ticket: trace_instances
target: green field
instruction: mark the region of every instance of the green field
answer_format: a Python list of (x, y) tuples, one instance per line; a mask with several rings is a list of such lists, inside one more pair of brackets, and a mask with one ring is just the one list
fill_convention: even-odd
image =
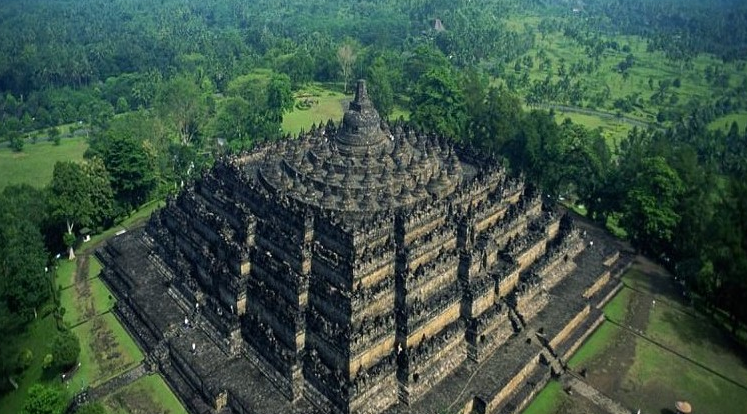
[(736, 122), (738, 126), (740, 132), (744, 132), (747, 127), (747, 112), (740, 112), (731, 114), (718, 118), (709, 124), (708, 127), (711, 130), (721, 129), (725, 132), (728, 132), (733, 122)]
[[(607, 94), (598, 109), (614, 112), (618, 111), (613, 104), (615, 100), (633, 96), (639, 97), (631, 112), (624, 115), (647, 122), (655, 122), (658, 112), (685, 107), (689, 101), (712, 102), (724, 95), (726, 88), (714, 86), (707, 81), (704, 73), (708, 67), (721, 67), (730, 78), (729, 87), (738, 86), (747, 76), (737, 68), (738, 62), (724, 62), (710, 55), (702, 54), (695, 56), (688, 64), (668, 59), (662, 51), (647, 52), (647, 40), (638, 36), (620, 36), (602, 36), (602, 40), (618, 42), (619, 50), (608, 48), (600, 55), (598, 68), (590, 74), (585, 71), (572, 78), (574, 82), (578, 81), (585, 91), (581, 106), (594, 108), (594, 95)], [(587, 65), (592, 61), (587, 53), (586, 46), (560, 32), (550, 33), (543, 37), (538, 28), (541, 19), (536, 16), (513, 17), (507, 23), (510, 28), (522, 32), (530, 28), (536, 33), (534, 47), (527, 53), (506, 65), (505, 76), (514, 75), (518, 76), (528, 72), (530, 82), (543, 81), (549, 74), (554, 83), (562, 77), (557, 73), (563, 62), (567, 71), (576, 63)], [(667, 88), (662, 102), (652, 102), (651, 98), (657, 91), (661, 82), (671, 82), (676, 79), (680, 79), (680, 87), (671, 86)], [(629, 53), (634, 56), (634, 64), (629, 70), (626, 78), (617, 69), (617, 65), (626, 58)], [(516, 72), (514, 66), (517, 61), (521, 63), (527, 56), (533, 59), (532, 68), (522, 64), (520, 72)], [(520, 87), (517, 93), (523, 97), (528, 93), (529, 87)], [(541, 67), (542, 56), (546, 56), (550, 63), (550, 67)], [(578, 122), (584, 124), (597, 122), (589, 119)], [(630, 47), (630, 51), (624, 51), (623, 46)]]
[(58, 288), (65, 289), (74, 285), (75, 279), (75, 271), (77, 262), (73, 261), (69, 261), (66, 257), (61, 257), (57, 262), (57, 270), (56, 277)]
[(311, 102), (311, 107), (307, 109), (301, 109), (297, 106), (289, 113), (285, 114), (283, 118), (282, 127), (284, 132), (296, 135), (303, 130), (308, 131), (312, 124), (326, 123), (330, 119), (338, 123), (342, 118), (344, 105), (346, 101), (350, 100), (353, 96), (347, 96), (339, 92), (333, 91), (325, 88), (319, 84), (311, 84), (297, 92), (294, 97), (297, 103), (304, 100)]
[(41, 142), (34, 144), (29, 143), (25, 145), (22, 152), (14, 152), (8, 148), (0, 148), (0, 191), (10, 184), (27, 184), (37, 187), (43, 187), (51, 181), (54, 164), (59, 161), (82, 161), (84, 152), (89, 148), (85, 137), (64, 138), (58, 147), (51, 142)]
[(74, 326), (90, 318), (94, 315), (98, 315), (111, 309), (114, 305), (115, 301), (110, 291), (100, 279), (98, 277), (87, 280), (88, 289), (90, 289), (90, 296), (85, 300), (81, 300), (79, 293), (75, 286), (66, 289), (60, 292), (60, 298), (61, 306), (66, 309), (63, 319), (68, 326)]

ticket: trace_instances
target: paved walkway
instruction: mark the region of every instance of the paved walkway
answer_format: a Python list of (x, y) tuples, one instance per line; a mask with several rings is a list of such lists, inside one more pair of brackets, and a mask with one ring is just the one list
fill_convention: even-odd
[(148, 373), (147, 369), (142, 362), (134, 367), (112, 378), (98, 386), (91, 388), (88, 392), (89, 400), (93, 401), (104, 397), (125, 386), (130, 384)]
[(561, 378), (564, 385), (571, 388), (575, 392), (587, 399), (610, 414), (630, 414), (634, 412), (626, 408), (618, 402), (608, 397), (587, 383), (570, 373), (566, 373)]

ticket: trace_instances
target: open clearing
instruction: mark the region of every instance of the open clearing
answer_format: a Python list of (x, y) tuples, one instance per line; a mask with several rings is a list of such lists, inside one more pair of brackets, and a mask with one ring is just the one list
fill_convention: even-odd
[(85, 137), (63, 138), (58, 147), (51, 142), (39, 142), (35, 144), (28, 143), (23, 148), (23, 152), (15, 152), (8, 148), (0, 148), (0, 192), (8, 185), (19, 184), (28, 184), (35, 187), (44, 187), (51, 181), (54, 164), (59, 161), (82, 161), (84, 152), (88, 149), (88, 145)]
[[(314, 124), (326, 123), (330, 119), (338, 122), (342, 119), (343, 113), (343, 109), (352, 97), (339, 92), (333, 91), (325, 88), (319, 84), (311, 84), (294, 94), (296, 105), (293, 110), (283, 116), (282, 128), (285, 133), (296, 135), (303, 130), (308, 130)], [(299, 108), (298, 103), (308, 102), (309, 107), (305, 109)]]
[(737, 113), (731, 114), (718, 118), (709, 124), (708, 128), (712, 130), (720, 129), (724, 131), (724, 132), (728, 132), (733, 122), (736, 122), (738, 126), (740, 132), (744, 132), (747, 127), (747, 112), (739, 112)]

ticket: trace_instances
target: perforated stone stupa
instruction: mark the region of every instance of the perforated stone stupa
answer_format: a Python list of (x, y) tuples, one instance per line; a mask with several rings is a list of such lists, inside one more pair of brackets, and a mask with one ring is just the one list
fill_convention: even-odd
[(369, 99), (362, 80), (340, 126), (329, 123), (293, 139), (263, 144), (248, 153), (219, 159), (213, 168), (152, 216), (146, 228), (116, 237), (97, 253), (105, 265), (104, 278), (118, 297), (116, 312), (147, 353), (150, 367), (160, 372), (192, 413), (355, 413), (518, 412), (551, 374), (562, 372), (564, 362), (601, 318), (599, 308), (618, 284), (616, 279), (626, 262), (613, 245), (593, 241), (520, 179), (509, 177), (494, 158), (437, 136), (424, 134), (403, 123), (384, 124)]

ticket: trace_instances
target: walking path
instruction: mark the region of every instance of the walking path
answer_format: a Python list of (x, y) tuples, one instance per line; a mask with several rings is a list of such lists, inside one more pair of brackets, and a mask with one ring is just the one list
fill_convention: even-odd
[(148, 373), (147, 369), (143, 363), (141, 363), (95, 387), (88, 390), (88, 397), (90, 401), (93, 401), (106, 396), (121, 388), (126, 386), (132, 383)]
[(605, 395), (595, 388), (583, 381), (574, 374), (570, 372), (567, 372), (561, 376), (561, 380), (565, 387), (568, 387), (583, 397), (587, 399), (610, 414), (630, 414), (634, 412), (626, 408), (621, 404)]

